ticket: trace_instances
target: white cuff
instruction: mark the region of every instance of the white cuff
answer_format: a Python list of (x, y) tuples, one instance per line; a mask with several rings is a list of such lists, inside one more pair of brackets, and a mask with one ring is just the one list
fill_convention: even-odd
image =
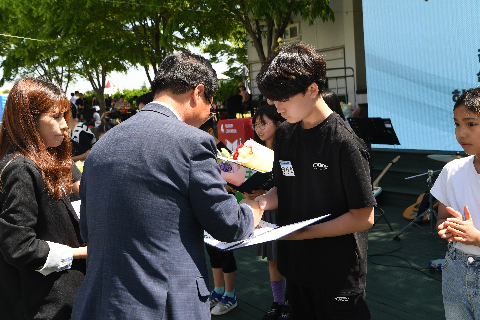
[(49, 246), (50, 250), (45, 265), (41, 269), (37, 271), (46, 276), (47, 275), (53, 272), (63, 271), (63, 270), (71, 268), (72, 263), (73, 259), (73, 253), (72, 249), (68, 246), (48, 241), (46, 241)]

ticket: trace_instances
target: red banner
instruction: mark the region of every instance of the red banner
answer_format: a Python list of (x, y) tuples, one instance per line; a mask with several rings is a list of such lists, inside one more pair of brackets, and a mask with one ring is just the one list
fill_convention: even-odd
[(251, 117), (247, 118), (231, 119), (222, 120), (218, 121), (217, 128), (218, 135), (218, 139), (222, 141), (231, 151), (235, 151), (238, 146), (239, 145), (252, 138), (253, 138), (252, 119)]

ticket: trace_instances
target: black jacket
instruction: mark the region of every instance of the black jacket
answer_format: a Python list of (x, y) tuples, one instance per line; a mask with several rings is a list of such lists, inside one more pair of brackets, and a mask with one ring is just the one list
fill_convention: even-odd
[(78, 220), (70, 202), (67, 198), (58, 200), (48, 195), (41, 172), (37, 166), (27, 157), (19, 155), (12, 162), (8, 163), (12, 158), (12, 154), (7, 154), (0, 162), (1, 181), (0, 202), (0, 277), (0, 307), (2, 319), (69, 319), (75, 295), (84, 277), (85, 271), (85, 260), (74, 259), (71, 269), (59, 272), (54, 272), (45, 276), (36, 271), (42, 268), (46, 262), (49, 251), (48, 241), (75, 247), (83, 245), (79, 230)]

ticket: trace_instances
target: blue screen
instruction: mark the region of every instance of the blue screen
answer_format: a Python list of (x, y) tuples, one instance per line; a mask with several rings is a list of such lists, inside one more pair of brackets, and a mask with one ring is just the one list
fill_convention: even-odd
[(462, 150), (456, 141), (454, 132), (453, 111), (454, 102), (463, 91), (480, 85), (480, 0), (453, 1), (449, 0), (397, 0), (393, 1), (377, 0), (363, 0), (364, 31), (369, 117), (390, 118), (401, 145), (397, 146), (383, 145), (371, 145), (375, 148), (389, 148), (458, 151)]

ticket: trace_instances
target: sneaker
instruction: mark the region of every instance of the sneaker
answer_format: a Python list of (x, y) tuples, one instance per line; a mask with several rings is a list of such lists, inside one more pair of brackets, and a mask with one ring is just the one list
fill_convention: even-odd
[(214, 315), (222, 315), (228, 312), (237, 306), (237, 302), (236, 297), (231, 298), (225, 295), (223, 295), (221, 301), (211, 310), (211, 314)]
[(288, 305), (283, 305), (281, 309), (281, 313), (279, 318), (277, 319), (280, 320), (290, 320), (292, 319), (290, 315), (290, 309)]
[(222, 295), (214, 291), (212, 291), (209, 297), (210, 305), (210, 309), (211, 309), (217, 305), (221, 300), (222, 299)]
[(282, 305), (280, 305), (276, 302), (273, 302), (269, 311), (266, 313), (262, 319), (263, 320), (277, 320), (279, 317), (281, 313)]

